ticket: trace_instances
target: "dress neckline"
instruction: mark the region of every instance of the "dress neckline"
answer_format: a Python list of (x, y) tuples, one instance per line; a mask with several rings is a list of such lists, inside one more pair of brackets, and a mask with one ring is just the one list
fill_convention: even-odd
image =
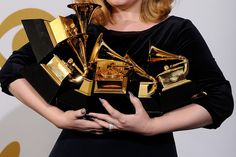
[(168, 21), (173, 17), (175, 16), (168, 16), (167, 18), (156, 24), (146, 29), (138, 31), (121, 31), (117, 30), (109, 29), (103, 26), (100, 26), (103, 31), (109, 33), (109, 34), (118, 35), (134, 35), (141, 34), (152, 31), (154, 29), (155, 29), (164, 23)]

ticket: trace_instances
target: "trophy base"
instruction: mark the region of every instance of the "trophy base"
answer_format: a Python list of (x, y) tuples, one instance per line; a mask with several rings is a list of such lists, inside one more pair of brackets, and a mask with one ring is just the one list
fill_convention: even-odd
[[(135, 113), (135, 109), (133, 105), (130, 101), (129, 95), (127, 94), (95, 94), (91, 96), (86, 96), (80, 93), (73, 90), (68, 90), (55, 99), (57, 100), (57, 106), (61, 109), (65, 111), (68, 110), (77, 110), (82, 108), (86, 108), (87, 113), (91, 112), (102, 113), (107, 113), (107, 112), (99, 100), (99, 98), (105, 99), (106, 100), (116, 109), (122, 113), (127, 114), (133, 114)], [(142, 102), (143, 106), (151, 118), (152, 117), (156, 117), (162, 115), (162, 112), (160, 111), (160, 107), (156, 101), (154, 99), (150, 98), (140, 98), (141, 103)]]
[[(107, 112), (99, 100), (99, 98), (105, 99), (116, 109), (125, 114), (135, 114), (135, 109), (133, 105), (130, 101), (129, 94), (117, 94), (97, 93), (93, 93), (91, 96), (85, 95), (77, 91), (73, 88), (64, 88), (59, 89), (60, 87), (54, 82), (49, 78), (45, 82), (45, 78), (48, 77), (46, 73), (40, 66), (35, 66), (32, 71), (32, 67), (31, 66), (30, 71), (27, 76), (28, 80), (41, 95), (45, 100), (51, 104), (55, 104), (56, 106), (64, 111), (71, 110), (77, 110), (83, 108), (87, 109), (87, 113), (92, 112), (103, 113), (107, 113)], [(159, 95), (158, 93), (154, 94), (151, 98), (139, 98), (150, 117), (156, 117), (160, 116), (165, 113), (170, 111), (184, 106), (189, 104), (193, 102), (192, 96), (198, 93), (193, 82), (190, 82), (174, 88), (173, 88), (163, 92)], [(136, 96), (139, 94), (136, 89), (134, 85), (128, 89)], [(35, 77), (39, 78), (43, 77), (44, 78), (42, 82), (38, 81), (33, 81)], [(40, 74), (41, 77), (36, 77)], [(47, 86), (47, 88), (44, 87)]]
[[(71, 110), (77, 110), (83, 108), (87, 109), (87, 113), (92, 112), (103, 113), (107, 113), (107, 112), (99, 100), (99, 98), (105, 99), (116, 109), (125, 114), (135, 114), (135, 109), (133, 105), (130, 101), (129, 94), (119, 94), (97, 93), (92, 93), (91, 96), (82, 94), (82, 93), (75, 90), (78, 87), (69, 87), (64, 84), (66, 88), (61, 87), (57, 84), (51, 79), (40, 65), (37, 65), (26, 68), (22, 72), (22, 74), (39, 93), (48, 103), (53, 104), (64, 111)], [(184, 106), (193, 103), (196, 98), (194, 98), (194, 95), (201, 93), (202, 91), (197, 90), (196, 86), (194, 82), (189, 82), (162, 92), (160, 93), (162, 94), (156, 93), (149, 98), (139, 98), (150, 117), (156, 117), (160, 116), (165, 113), (170, 111)], [(128, 87), (127, 91), (131, 91), (135, 96), (138, 96), (139, 83), (133, 83)], [(200, 98), (207, 96), (206, 94)]]

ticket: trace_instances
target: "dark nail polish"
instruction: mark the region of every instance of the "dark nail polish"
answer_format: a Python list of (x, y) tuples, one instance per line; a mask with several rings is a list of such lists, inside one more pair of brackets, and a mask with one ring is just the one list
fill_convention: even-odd
[(130, 92), (128, 92), (131, 97), (134, 97), (133, 93), (129, 91)]
[(99, 97), (99, 101), (102, 103), (104, 103), (104, 99), (100, 98)]
[(81, 112), (83, 115), (86, 114), (86, 109), (84, 108), (80, 110), (82, 111)]

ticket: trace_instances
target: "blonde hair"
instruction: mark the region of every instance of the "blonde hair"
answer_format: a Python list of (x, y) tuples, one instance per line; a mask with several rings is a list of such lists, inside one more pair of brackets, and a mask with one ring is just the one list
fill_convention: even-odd
[[(142, 0), (141, 12), (141, 16), (140, 19), (144, 22), (154, 22), (161, 21), (167, 17), (171, 11), (172, 9), (172, 2), (175, 0)], [(112, 19), (112, 8), (106, 0), (90, 0), (90, 2), (93, 2), (101, 5), (102, 7), (94, 13), (96, 15), (94, 16), (93, 17), (93, 22), (99, 24), (104, 25), (108, 23), (106, 22), (113, 22)]]

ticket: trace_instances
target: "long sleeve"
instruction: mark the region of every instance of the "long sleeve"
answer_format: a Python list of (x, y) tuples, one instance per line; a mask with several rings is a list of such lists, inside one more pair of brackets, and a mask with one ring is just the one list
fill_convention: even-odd
[(21, 71), (25, 66), (29, 66), (37, 62), (31, 48), (30, 44), (28, 43), (18, 50), (13, 52), (11, 56), (9, 57), (7, 61), (2, 68), (0, 72), (0, 80), (2, 91), (10, 95), (12, 94), (8, 91), (8, 87), (10, 83), (19, 78), (22, 78)]
[(198, 99), (193, 102), (198, 104), (205, 108), (210, 114), (213, 120), (213, 124), (206, 128), (216, 128), (220, 126), (222, 122), (232, 114), (233, 110), (233, 100), (231, 88), (229, 81), (226, 80), (223, 74), (218, 66), (209, 49), (206, 43), (199, 32), (195, 27), (190, 21), (186, 20), (182, 27), (183, 27), (179, 33), (177, 37), (178, 43), (177, 44), (179, 48), (178, 51), (189, 59), (190, 68), (188, 77), (197, 84), (197, 89), (203, 91), (207, 93), (207, 96), (201, 99)]

